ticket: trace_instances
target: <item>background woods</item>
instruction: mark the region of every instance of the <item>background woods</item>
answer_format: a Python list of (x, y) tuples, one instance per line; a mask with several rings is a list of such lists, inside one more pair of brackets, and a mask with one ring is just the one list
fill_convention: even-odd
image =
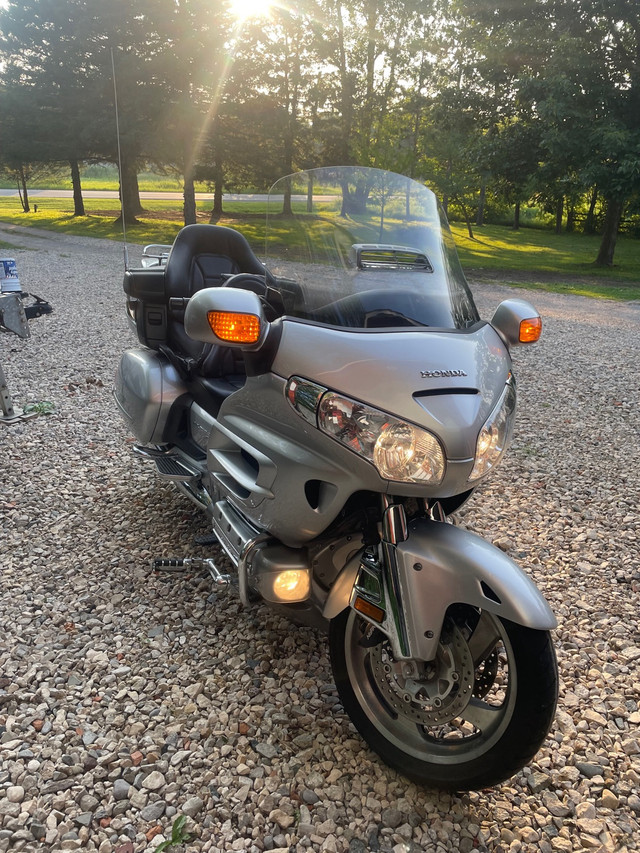
[(143, 167), (179, 176), (184, 188), (184, 221), (196, 221), (195, 186), (198, 180), (215, 190), (212, 220), (223, 214), (223, 190), (263, 189), (283, 173), (320, 165), (357, 162), (403, 172), (434, 187), (451, 217), (466, 220), (470, 236), (477, 225), (509, 219), (517, 230), (531, 205), (553, 215), (556, 229), (598, 231), (602, 236), (597, 263), (611, 266), (621, 221), (629, 232), (640, 228), (640, 6), (620, 0), (428, 0), (301, 0), (261, 5), (261, 15), (250, 15), (251, 3), (192, 0), (9, 0), (0, 10), (0, 167), (20, 189), (23, 210), (29, 211), (29, 182), (55, 170), (71, 176), (76, 216), (84, 216), (81, 177), (84, 164), (117, 161), (112, 56), (116, 71), (121, 137), (123, 214), (130, 223), (142, 212), (136, 177)]

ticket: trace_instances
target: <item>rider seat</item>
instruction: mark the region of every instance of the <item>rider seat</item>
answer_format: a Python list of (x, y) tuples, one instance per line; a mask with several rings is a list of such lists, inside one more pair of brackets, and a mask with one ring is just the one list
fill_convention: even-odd
[(195, 224), (185, 226), (176, 237), (168, 258), (165, 270), (165, 296), (169, 309), (166, 348), (167, 356), (171, 352), (180, 358), (195, 363), (191, 366), (208, 375), (219, 376), (224, 358), (224, 353), (220, 353), (220, 359), (212, 358), (212, 351), (225, 349), (191, 339), (184, 330), (184, 306), (180, 303), (170, 301), (190, 298), (195, 293), (205, 288), (223, 286), (230, 276), (242, 272), (265, 276), (265, 268), (255, 256), (249, 244), (242, 234), (232, 229), (213, 225)]

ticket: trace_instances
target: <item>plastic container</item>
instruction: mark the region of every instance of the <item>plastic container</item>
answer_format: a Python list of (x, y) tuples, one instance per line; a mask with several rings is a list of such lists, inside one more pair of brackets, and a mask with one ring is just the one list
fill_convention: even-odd
[(11, 258), (0, 258), (0, 293), (21, 293), (21, 287), (19, 279), (15, 260)]

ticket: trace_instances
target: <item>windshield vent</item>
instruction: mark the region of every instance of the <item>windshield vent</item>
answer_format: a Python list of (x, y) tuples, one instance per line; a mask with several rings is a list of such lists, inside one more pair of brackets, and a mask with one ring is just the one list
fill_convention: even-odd
[(351, 254), (351, 260), (358, 269), (389, 269), (414, 270), (431, 273), (433, 269), (426, 255), (419, 251), (410, 247), (381, 244), (353, 244)]

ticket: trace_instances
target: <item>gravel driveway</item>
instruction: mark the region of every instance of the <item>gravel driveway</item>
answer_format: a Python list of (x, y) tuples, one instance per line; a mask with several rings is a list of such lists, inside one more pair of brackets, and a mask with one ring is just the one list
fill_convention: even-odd
[(56, 413), (0, 429), (3, 468), (0, 483), (2, 594), (0, 617), (0, 851), (98, 850), (102, 853), (138, 853), (169, 839), (176, 816), (186, 815), (192, 840), (172, 850), (205, 851), (471, 851), (637, 850), (640, 846), (640, 581), (638, 503), (640, 492), (639, 400), (640, 306), (481, 285), (475, 292), (484, 317), (511, 293), (534, 301), (545, 318), (544, 342), (514, 354), (521, 399), (514, 445), (504, 465), (460, 515), (460, 522), (502, 547), (530, 572), (557, 613), (561, 695), (556, 724), (535, 763), (496, 789), (457, 796), (424, 791), (387, 768), (365, 747), (337, 702), (324, 637), (275, 617), (264, 606), (244, 611), (231, 592), (215, 592), (202, 576), (168, 580), (148, 575), (151, 556), (206, 555), (191, 539), (208, 531), (198, 510), (130, 455), (130, 439), (115, 411), (110, 388), (120, 351), (134, 341), (125, 321), (121, 287), (122, 251), (114, 242), (0, 231), (0, 239), (28, 247), (2, 252), (16, 258), (23, 288), (51, 300), (56, 313), (32, 322), (30, 340), (1, 335), (0, 356), (17, 409), (30, 402), (52, 401)]

